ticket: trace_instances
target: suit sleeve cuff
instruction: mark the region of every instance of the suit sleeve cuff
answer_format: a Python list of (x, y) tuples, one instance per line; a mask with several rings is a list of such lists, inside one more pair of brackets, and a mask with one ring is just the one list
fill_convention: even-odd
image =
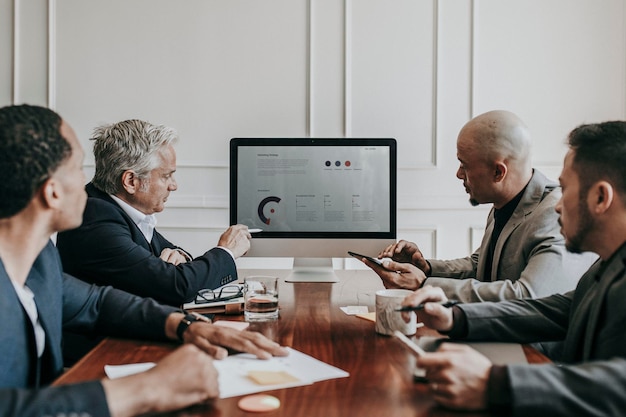
[(215, 247), (221, 249), (225, 251), (230, 255), (234, 262), (236, 260), (234, 254), (233, 255), (232, 251), (225, 247), (219, 246), (217, 246)]
[(509, 415), (511, 411), (511, 406), (512, 396), (507, 366), (493, 365), (490, 370), (488, 383), (487, 386), (487, 398), (488, 406), (491, 411), (495, 411), (499, 415)]
[(452, 339), (462, 339), (467, 337), (468, 331), (468, 327), (467, 318), (463, 310), (457, 306), (452, 306), (453, 322), (453, 326), (451, 330), (447, 332), (443, 331), (440, 331), (441, 334), (448, 335)]
[(185, 257), (186, 261), (189, 262), (193, 260), (193, 257), (187, 252), (183, 249), (179, 247), (178, 247), (174, 249), (179, 253), (184, 257)]

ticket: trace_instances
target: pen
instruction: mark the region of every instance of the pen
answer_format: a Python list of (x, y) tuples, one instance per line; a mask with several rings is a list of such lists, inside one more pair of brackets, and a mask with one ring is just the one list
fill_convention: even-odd
[(250, 232), (248, 233), (258, 233), (263, 231), (262, 229), (258, 228), (251, 228), (247, 230)]
[[(424, 309), (424, 307), (426, 303), (415, 306), (405, 306), (395, 310), (396, 311), (418, 311)], [(453, 300), (449, 300), (445, 302), (434, 302), (443, 306), (444, 307), (448, 308), (460, 303), (459, 301)]]

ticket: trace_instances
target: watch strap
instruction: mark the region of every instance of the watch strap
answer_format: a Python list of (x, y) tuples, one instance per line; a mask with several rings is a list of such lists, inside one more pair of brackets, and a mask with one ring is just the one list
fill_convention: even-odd
[(181, 320), (178, 326), (177, 327), (176, 332), (177, 336), (180, 341), (184, 341), (183, 334), (192, 323), (198, 321), (198, 319), (194, 316), (185, 312), (185, 315)]

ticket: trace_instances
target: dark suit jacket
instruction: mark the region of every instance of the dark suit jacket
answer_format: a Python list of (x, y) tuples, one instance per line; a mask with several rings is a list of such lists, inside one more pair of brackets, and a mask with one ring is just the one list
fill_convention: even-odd
[(68, 386), (45, 387), (64, 370), (61, 351), (62, 329), (70, 329), (74, 331), (97, 332), (114, 336), (165, 340), (164, 330), (166, 317), (176, 308), (160, 306), (152, 300), (139, 298), (110, 287), (105, 288), (87, 284), (63, 273), (57, 252), (50, 242), (38, 256), (25, 283), (34, 294), (40, 320), (46, 335), (44, 352), (41, 358), (37, 358), (32, 325), (20, 302), (0, 259), (0, 354), (0, 416), (84, 415), (109, 416), (106, 400), (101, 384), (97, 381)]
[(626, 407), (626, 332), (623, 327), (626, 322), (626, 243), (603, 266), (599, 261), (584, 274), (575, 290), (563, 295), (558, 294), (542, 299), (460, 305), (466, 316), (469, 332), (468, 338), (524, 343), (544, 341), (563, 341), (561, 358), (562, 366), (546, 365), (539, 366), (511, 365), (507, 368), (513, 400), (513, 414), (526, 415), (551, 415), (580, 416), (585, 415), (622, 416)]
[(237, 279), (236, 265), (231, 256), (222, 249), (214, 248), (189, 262), (175, 266), (160, 259), (159, 255), (164, 248), (178, 248), (155, 230), (151, 244), (146, 239), (137, 226), (113, 199), (90, 183), (86, 188), (89, 198), (84, 212), (82, 225), (76, 229), (59, 233), (57, 239), (57, 245), (65, 272), (90, 283), (112, 286), (143, 297), (151, 297), (162, 303), (179, 306), (194, 299), (199, 290), (207, 288), (216, 288)]

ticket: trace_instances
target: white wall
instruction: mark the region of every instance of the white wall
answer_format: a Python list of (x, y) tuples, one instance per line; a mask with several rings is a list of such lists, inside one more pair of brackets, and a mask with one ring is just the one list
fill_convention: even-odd
[[(179, 190), (171, 196), (167, 209), (159, 217), (159, 228), (173, 240), (197, 254), (214, 243), (228, 224), (228, 139), (239, 136), (395, 137), (399, 144), (398, 236), (420, 243), (426, 255), (447, 258), (466, 255), (478, 244), (488, 207), (471, 208), (460, 182), (455, 176), (457, 166), (455, 144), (458, 129), (473, 116), (498, 107), (520, 114), (534, 132), (534, 164), (555, 179), (561, 168), (566, 133), (580, 123), (626, 118), (626, 0), (265, 0), (0, 0), (0, 105), (25, 102), (51, 106), (73, 125), (89, 152), (89, 136), (95, 125), (135, 117), (175, 127), (183, 137), (177, 148)], [(85, 164), (89, 174), (94, 167), (90, 157)]]

